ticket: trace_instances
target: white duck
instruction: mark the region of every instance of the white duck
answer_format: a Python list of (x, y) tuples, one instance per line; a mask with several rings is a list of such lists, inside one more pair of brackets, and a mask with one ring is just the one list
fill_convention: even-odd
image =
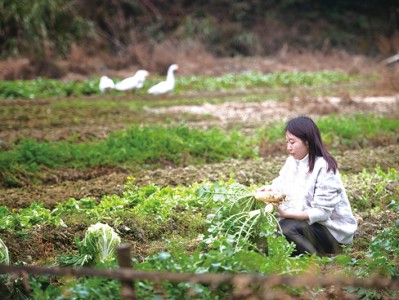
[(146, 79), (146, 78), (149, 74), (149, 72), (145, 70), (139, 70), (133, 75), (135, 76), (128, 77), (119, 82), (115, 84), (115, 89), (119, 91), (123, 91), (136, 90), (142, 88)]
[(100, 79), (99, 85), (99, 89), (101, 93), (103, 93), (107, 91), (115, 88), (115, 85), (113, 80), (107, 76), (102, 76)]
[(174, 71), (178, 70), (178, 65), (176, 64), (172, 64), (168, 69), (166, 81), (159, 82), (159, 83), (151, 87), (148, 91), (149, 94), (158, 95), (165, 94), (174, 90), (175, 84)]

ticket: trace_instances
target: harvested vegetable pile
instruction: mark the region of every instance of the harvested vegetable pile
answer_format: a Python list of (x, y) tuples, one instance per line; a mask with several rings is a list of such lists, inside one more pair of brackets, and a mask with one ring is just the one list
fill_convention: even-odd
[(278, 221), (275, 215), (275, 204), (282, 203), (285, 199), (285, 195), (273, 193), (268, 191), (256, 192), (245, 186), (238, 183), (230, 184), (228, 191), (225, 187), (215, 184), (210, 187), (203, 186), (199, 192), (201, 196), (206, 197), (221, 204), (220, 208), (213, 214), (208, 215), (208, 230), (204, 241), (210, 244), (221, 236), (223, 236), (234, 242), (235, 246), (235, 251), (238, 251), (249, 244), (254, 248), (260, 251), (266, 251), (264, 236), (272, 233), (281, 232)]

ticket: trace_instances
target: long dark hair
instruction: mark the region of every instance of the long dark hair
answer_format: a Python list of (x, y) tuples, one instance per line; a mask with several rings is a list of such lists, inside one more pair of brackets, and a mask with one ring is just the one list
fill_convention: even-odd
[(316, 159), (318, 156), (322, 156), (327, 162), (327, 171), (331, 170), (335, 173), (338, 167), (337, 163), (334, 157), (328, 152), (323, 143), (321, 137), (320, 130), (312, 119), (306, 116), (300, 116), (289, 120), (285, 128), (285, 132), (289, 131), (290, 133), (299, 138), (304, 142), (308, 144), (309, 150), (309, 172), (313, 171)]

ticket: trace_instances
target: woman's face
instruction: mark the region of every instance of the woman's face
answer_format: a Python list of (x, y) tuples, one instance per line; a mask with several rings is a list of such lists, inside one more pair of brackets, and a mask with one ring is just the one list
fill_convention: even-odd
[(309, 149), (307, 143), (306, 143), (299, 138), (287, 131), (286, 134), (287, 152), (291, 155), (296, 159), (299, 160), (303, 159), (309, 152)]

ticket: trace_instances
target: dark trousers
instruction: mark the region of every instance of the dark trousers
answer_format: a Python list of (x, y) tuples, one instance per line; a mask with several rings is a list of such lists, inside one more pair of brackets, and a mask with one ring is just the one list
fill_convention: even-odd
[(342, 249), (340, 245), (331, 234), (326, 227), (318, 223), (310, 225), (305, 221), (290, 219), (283, 219), (279, 222), (283, 233), (289, 242), (295, 243), (296, 249), (293, 255), (306, 254), (304, 253), (315, 254), (321, 256), (327, 254), (336, 254), (340, 253)]

